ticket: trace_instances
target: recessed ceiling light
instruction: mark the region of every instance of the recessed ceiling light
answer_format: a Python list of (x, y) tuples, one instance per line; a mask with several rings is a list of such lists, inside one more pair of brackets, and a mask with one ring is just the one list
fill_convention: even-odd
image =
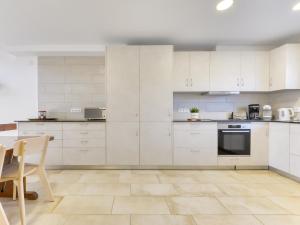
[(298, 3), (295, 5), (294, 4), (293, 10), (295, 11), (299, 11), (300, 9), (300, 2)]
[(234, 1), (235, 0), (223, 0), (217, 4), (216, 9), (219, 11), (223, 11), (228, 9), (233, 5)]

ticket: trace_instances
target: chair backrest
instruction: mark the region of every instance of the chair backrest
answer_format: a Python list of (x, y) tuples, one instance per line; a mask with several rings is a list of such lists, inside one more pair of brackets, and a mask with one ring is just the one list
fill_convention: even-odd
[[(25, 139), (20, 140), (23, 141), (25, 143), (24, 148), (25, 152), (25, 156), (34, 155), (39, 155), (39, 165), (44, 165), (47, 152), (49, 139), (51, 137), (47, 136), (40, 136), (42, 137), (37, 137)], [(20, 143), (20, 141), (17, 141), (15, 145), (14, 150), (18, 148), (18, 146)], [(14, 153), (15, 155), (15, 152)]]
[(4, 149), (3, 145), (0, 145), (0, 179), (1, 177), (2, 171), (4, 163), (5, 156), (6, 152), (5, 147)]

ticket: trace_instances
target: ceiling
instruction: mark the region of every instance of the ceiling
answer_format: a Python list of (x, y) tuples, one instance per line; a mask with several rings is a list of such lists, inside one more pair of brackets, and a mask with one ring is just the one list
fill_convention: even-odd
[(136, 44), (175, 44), (178, 49), (208, 49), (218, 45), (277, 45), (287, 42), (300, 42), (300, 11), (296, 12), (290, 10), (298, 0), (236, 0), (233, 8), (224, 12), (218, 12), (214, 9), (218, 0), (28, 0), (24, 1), (16, 0), (0, 0), (0, 43), (5, 46), (44, 45), (104, 45), (117, 43)]

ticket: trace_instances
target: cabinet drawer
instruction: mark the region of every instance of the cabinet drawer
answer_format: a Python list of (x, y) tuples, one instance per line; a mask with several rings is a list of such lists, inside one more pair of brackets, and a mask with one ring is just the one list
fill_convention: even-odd
[(217, 132), (217, 123), (211, 122), (207, 123), (203, 122), (194, 122), (196, 123), (190, 122), (186, 122), (188, 123), (174, 123), (174, 131), (191, 131), (189, 132), (196, 131), (213, 131)]
[(217, 156), (216, 149), (211, 148), (213, 149), (188, 148), (184, 148), (177, 147), (174, 151), (174, 164), (177, 165), (185, 165), (198, 166), (217, 165)]
[(48, 146), (48, 148), (53, 148), (60, 147), (61, 149), (62, 145), (62, 142), (64, 141), (60, 140), (52, 140), (54, 141), (49, 141)]
[(58, 148), (53, 147), (49, 147), (47, 152), (46, 159), (46, 165), (50, 166), (53, 165), (63, 165), (63, 158), (62, 147)]
[(24, 123), (19, 123), (18, 126), (18, 130), (27, 131), (50, 131), (61, 130), (62, 128), (62, 123), (58, 122), (28, 122)]
[(63, 151), (63, 157), (64, 165), (101, 165), (105, 164), (105, 149), (103, 148), (64, 148)]
[(67, 130), (73, 131), (78, 130), (76, 131), (93, 130), (104, 130), (105, 132), (105, 123), (99, 122), (81, 122), (83, 123), (77, 122), (72, 123), (70, 122), (66, 122), (68, 123), (63, 123), (63, 129), (64, 131)]
[(66, 147), (105, 147), (105, 139), (99, 139), (93, 138), (95, 139), (64, 139), (63, 142), (63, 146)]
[(178, 130), (174, 132), (174, 146), (177, 147), (189, 147), (193, 148), (197, 147), (204, 148), (213, 148), (217, 146), (217, 135), (216, 131), (190, 131)]
[(105, 131), (104, 129), (102, 130), (84, 130), (86, 131), (78, 130), (73, 130), (75, 131), (68, 130), (64, 130), (63, 134), (63, 138), (66, 139), (75, 139), (79, 138), (80, 139), (97, 138), (104, 139), (105, 137)]
[(49, 130), (38, 130), (40, 131), (34, 130), (19, 130), (19, 135), (22, 136), (41, 136), (46, 135), (55, 137), (54, 138), (54, 140), (61, 140), (62, 138), (62, 131), (60, 130), (61, 131)]

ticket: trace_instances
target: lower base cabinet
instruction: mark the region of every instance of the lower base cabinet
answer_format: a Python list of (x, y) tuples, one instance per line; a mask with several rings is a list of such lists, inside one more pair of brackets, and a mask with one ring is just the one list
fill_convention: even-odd
[(217, 123), (206, 123), (174, 123), (174, 165), (183, 166), (217, 166), (217, 142), (218, 144), (217, 135)]
[(167, 122), (163, 123), (158, 122), (154, 122), (148, 123), (144, 122), (140, 124), (140, 165), (152, 165), (163, 166), (172, 165), (173, 161), (172, 156), (172, 127), (171, 123)]
[(290, 124), (288, 123), (270, 123), (269, 126), (269, 165), (274, 168), (285, 172), (289, 173), (290, 169)]
[(139, 122), (108, 122), (107, 125), (107, 165), (139, 165)]

